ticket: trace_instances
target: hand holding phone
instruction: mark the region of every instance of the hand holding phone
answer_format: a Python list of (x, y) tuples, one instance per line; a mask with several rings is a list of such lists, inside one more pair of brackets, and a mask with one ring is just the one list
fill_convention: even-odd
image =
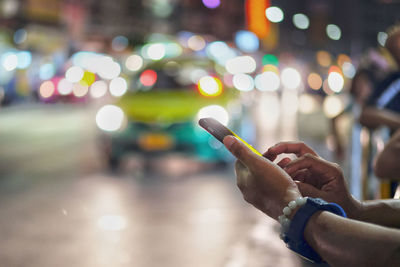
[(262, 156), (262, 154), (255, 149), (236, 134), (232, 131), (219, 122), (213, 118), (203, 118), (199, 120), (199, 125), (207, 131), (222, 143), (225, 136), (230, 135), (234, 136), (242, 142), (248, 147), (249, 147), (251, 151), (260, 156)]

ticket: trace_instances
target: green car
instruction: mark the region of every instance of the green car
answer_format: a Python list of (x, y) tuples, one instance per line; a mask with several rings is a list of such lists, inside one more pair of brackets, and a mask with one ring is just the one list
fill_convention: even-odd
[(213, 117), (235, 130), (240, 126), (241, 106), (238, 96), (239, 92), (235, 89), (224, 86), (216, 73), (213, 61), (207, 58), (178, 58), (151, 62), (136, 74), (130, 77), (130, 90), (125, 94), (113, 105), (107, 105), (108, 111), (101, 116), (110, 118), (110, 113), (115, 112), (113, 122), (120, 120), (120, 126), (104, 131), (103, 142), (109, 165), (112, 169), (116, 169), (123, 156), (129, 153), (139, 153), (149, 160), (154, 156), (170, 152), (181, 152), (186, 155), (195, 156), (200, 160), (220, 163), (230, 161), (232, 158), (225, 148), (208, 133), (198, 126), (197, 122), (200, 117)]

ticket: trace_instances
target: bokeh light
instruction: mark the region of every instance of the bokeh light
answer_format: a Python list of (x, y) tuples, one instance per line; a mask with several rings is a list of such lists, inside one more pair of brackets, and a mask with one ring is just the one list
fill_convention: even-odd
[(352, 79), (355, 75), (356, 73), (356, 69), (352, 63), (350, 62), (344, 62), (342, 66), (343, 75), (348, 78)]
[(286, 68), (282, 71), (281, 78), (282, 82), (285, 87), (291, 89), (296, 89), (301, 83), (301, 76), (299, 72), (296, 69), (292, 68), (288, 67), (290, 68)]
[(222, 83), (218, 78), (210, 76), (205, 76), (201, 78), (200, 78), (198, 82), (198, 89), (201, 95), (206, 96), (210, 96), (214, 97), (220, 95), (222, 92)]
[(98, 127), (102, 130), (107, 131), (116, 131), (120, 129), (123, 125), (125, 118), (124, 111), (123, 113), (122, 109), (114, 105), (105, 105), (99, 109), (96, 115), (96, 123)]
[(331, 55), (329, 52), (322, 50), (321, 50), (317, 52), (316, 57), (318, 64), (324, 67), (327, 67), (331, 65), (332, 64), (332, 60)]
[(1, 60), (2, 65), (6, 71), (12, 71), (16, 69), (18, 65), (18, 58), (16, 54), (12, 52), (7, 52), (2, 55)]
[(243, 51), (249, 53), (257, 51), (259, 48), (259, 40), (257, 36), (252, 32), (243, 30), (236, 32), (235, 39), (235, 43), (238, 48)]
[(253, 90), (255, 85), (254, 82), (254, 80), (250, 75), (246, 74), (237, 74), (233, 76), (233, 78), (232, 82), (234, 87), (240, 91), (247, 92)]
[(273, 6), (270, 7), (265, 10), (265, 13), (268, 20), (274, 23), (278, 23), (282, 21), (284, 18), (284, 14), (282, 10), (279, 7)]
[(302, 94), (299, 98), (299, 112), (305, 114), (310, 114), (315, 112), (318, 111), (319, 107), (319, 103), (318, 102), (314, 97), (308, 94)]
[(83, 76), (80, 82), (84, 85), (90, 86), (96, 79), (96, 77), (94, 73), (87, 71), (85, 71)]
[(262, 64), (265, 65), (272, 65), (277, 66), (279, 65), (279, 61), (277, 57), (275, 55), (271, 54), (267, 54), (263, 56), (262, 60)]
[(90, 93), (91, 97), (95, 98), (99, 98), (105, 95), (107, 91), (108, 88), (107, 83), (101, 80), (100, 80), (93, 83), (90, 88)]
[(81, 98), (87, 95), (89, 90), (89, 87), (87, 85), (79, 83), (75, 83), (74, 85), (73, 83), (73, 89), (72, 91), (73, 95), (79, 98)]
[(217, 8), (220, 4), (220, 0), (202, 0), (203, 4), (208, 8), (212, 9)]
[(84, 74), (84, 70), (80, 67), (76, 66), (71, 66), (66, 72), (65, 76), (68, 81), (72, 83), (78, 82), (83, 78)]
[(343, 76), (339, 73), (335, 71), (333, 71), (329, 73), (328, 78), (328, 84), (332, 91), (336, 92), (334, 93), (338, 93), (343, 89), (344, 81)]
[(338, 115), (343, 110), (344, 106), (343, 102), (340, 97), (339, 97), (335, 95), (330, 95), (325, 98), (323, 104), (323, 109), (324, 113), (328, 118), (332, 118)]
[(341, 37), (341, 30), (337, 25), (333, 24), (328, 24), (326, 28), (326, 32), (328, 37), (333, 40), (339, 40)]
[(260, 74), (258, 74), (255, 78), (255, 85), (258, 90), (263, 91), (275, 91), (279, 89), (280, 85), (280, 80), (278, 74), (272, 71), (267, 71)]
[(126, 68), (131, 71), (137, 71), (141, 69), (143, 65), (143, 59), (141, 56), (137, 55), (131, 55), (126, 59), (125, 64)]
[(203, 37), (199, 35), (194, 35), (190, 37), (187, 42), (187, 46), (191, 49), (195, 51), (200, 51), (204, 49), (206, 45), (206, 43)]
[(247, 73), (251, 73), (255, 71), (256, 69), (256, 62), (254, 58), (250, 56), (239, 56), (241, 57), (236, 57), (227, 61), (225, 66), (227, 71), (232, 74)]
[(145, 56), (146, 54), (148, 58), (152, 60), (160, 60), (165, 57), (166, 52), (165, 47), (163, 44), (157, 43), (155, 44), (151, 44), (147, 46), (144, 47), (146, 47), (145, 52)]
[(305, 14), (299, 13), (294, 15), (293, 16), (293, 23), (295, 26), (296, 27), (300, 29), (308, 29), (310, 23), (309, 19)]
[(13, 36), (13, 39), (16, 44), (20, 44), (24, 43), (27, 39), (27, 31), (24, 29), (20, 29), (16, 31)]
[(207, 106), (200, 109), (197, 115), (197, 120), (201, 119), (202, 118), (206, 118), (211, 117), (215, 119), (224, 125), (227, 126), (227, 125), (229, 121), (229, 115), (225, 108), (219, 105), (209, 105), (211, 106)]
[(39, 94), (43, 99), (49, 98), (54, 94), (55, 90), (55, 86), (53, 82), (51, 81), (45, 81), (40, 85), (39, 90)]
[(68, 95), (72, 93), (73, 84), (66, 79), (64, 78), (60, 80), (57, 85), (57, 90), (60, 95)]
[(17, 62), (18, 60), (17, 67), (19, 69), (26, 69), (30, 65), (32, 61), (32, 57), (31, 52), (27, 51), (19, 51), (17, 55)]
[(51, 63), (47, 63), (43, 65), (42, 65), (39, 70), (39, 75), (40, 79), (45, 80), (51, 79), (55, 74), (56, 72), (56, 70), (53, 64)]
[(119, 64), (120, 63), (115, 62), (112, 58), (107, 56), (103, 56), (97, 60), (98, 69), (97, 72), (100, 77), (104, 79), (111, 80), (119, 76), (121, 72), (121, 68)]
[(338, 66), (342, 66), (345, 62), (351, 62), (351, 59), (348, 55), (344, 54), (339, 54), (337, 58), (337, 64)]
[(127, 90), (127, 83), (125, 79), (121, 77), (117, 77), (110, 81), (109, 87), (111, 95), (116, 96), (114, 97), (119, 97), (125, 94)]
[(237, 53), (232, 49), (224, 42), (220, 41), (210, 42), (206, 47), (206, 52), (207, 54), (210, 58), (215, 60), (219, 64), (223, 66), (225, 66), (225, 65), (228, 60), (233, 58), (237, 56)]
[(157, 73), (153, 70), (148, 69), (148, 70), (143, 71), (140, 76), (139, 81), (140, 81), (142, 85), (149, 87), (154, 85), (156, 83), (157, 79)]
[(384, 32), (378, 32), (377, 36), (377, 40), (379, 44), (379, 45), (384, 46), (385, 46), (387, 38), (388, 38), (388, 34)]
[(314, 90), (318, 90), (322, 87), (322, 83), (323, 83), (322, 79), (320, 75), (316, 73), (310, 73), (307, 79), (308, 84), (310, 88)]
[(127, 37), (123, 36), (115, 36), (117, 37), (113, 38), (112, 43), (111, 45), (113, 50), (118, 51), (122, 51), (126, 49), (129, 43)]

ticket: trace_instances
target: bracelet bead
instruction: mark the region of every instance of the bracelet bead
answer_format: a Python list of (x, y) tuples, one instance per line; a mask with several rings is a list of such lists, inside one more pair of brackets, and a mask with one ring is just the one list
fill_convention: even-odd
[(296, 201), (292, 200), (294, 201), (290, 201), (288, 204), (288, 207), (292, 210), (296, 208), (297, 206), (297, 205)]
[(290, 215), (291, 211), (292, 210), (288, 207), (285, 207), (283, 210), (283, 214), (287, 216)]

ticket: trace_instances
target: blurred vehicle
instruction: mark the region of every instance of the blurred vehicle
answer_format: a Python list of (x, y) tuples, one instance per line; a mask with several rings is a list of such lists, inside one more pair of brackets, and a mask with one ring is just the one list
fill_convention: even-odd
[(219, 142), (198, 126), (197, 122), (200, 117), (213, 117), (232, 128), (238, 130), (240, 125), (241, 106), (238, 98), (239, 94), (237, 90), (223, 85), (215, 70), (215, 63), (211, 59), (189, 56), (150, 62), (138, 72), (130, 77), (130, 88), (115, 104), (103, 106), (97, 113), (96, 120), (98, 127), (103, 130), (102, 139), (102, 147), (111, 169), (116, 169), (125, 153), (140, 152), (147, 161), (156, 156), (168, 152), (175, 151), (194, 156), (204, 161), (223, 163), (231, 159), (230, 155)]

